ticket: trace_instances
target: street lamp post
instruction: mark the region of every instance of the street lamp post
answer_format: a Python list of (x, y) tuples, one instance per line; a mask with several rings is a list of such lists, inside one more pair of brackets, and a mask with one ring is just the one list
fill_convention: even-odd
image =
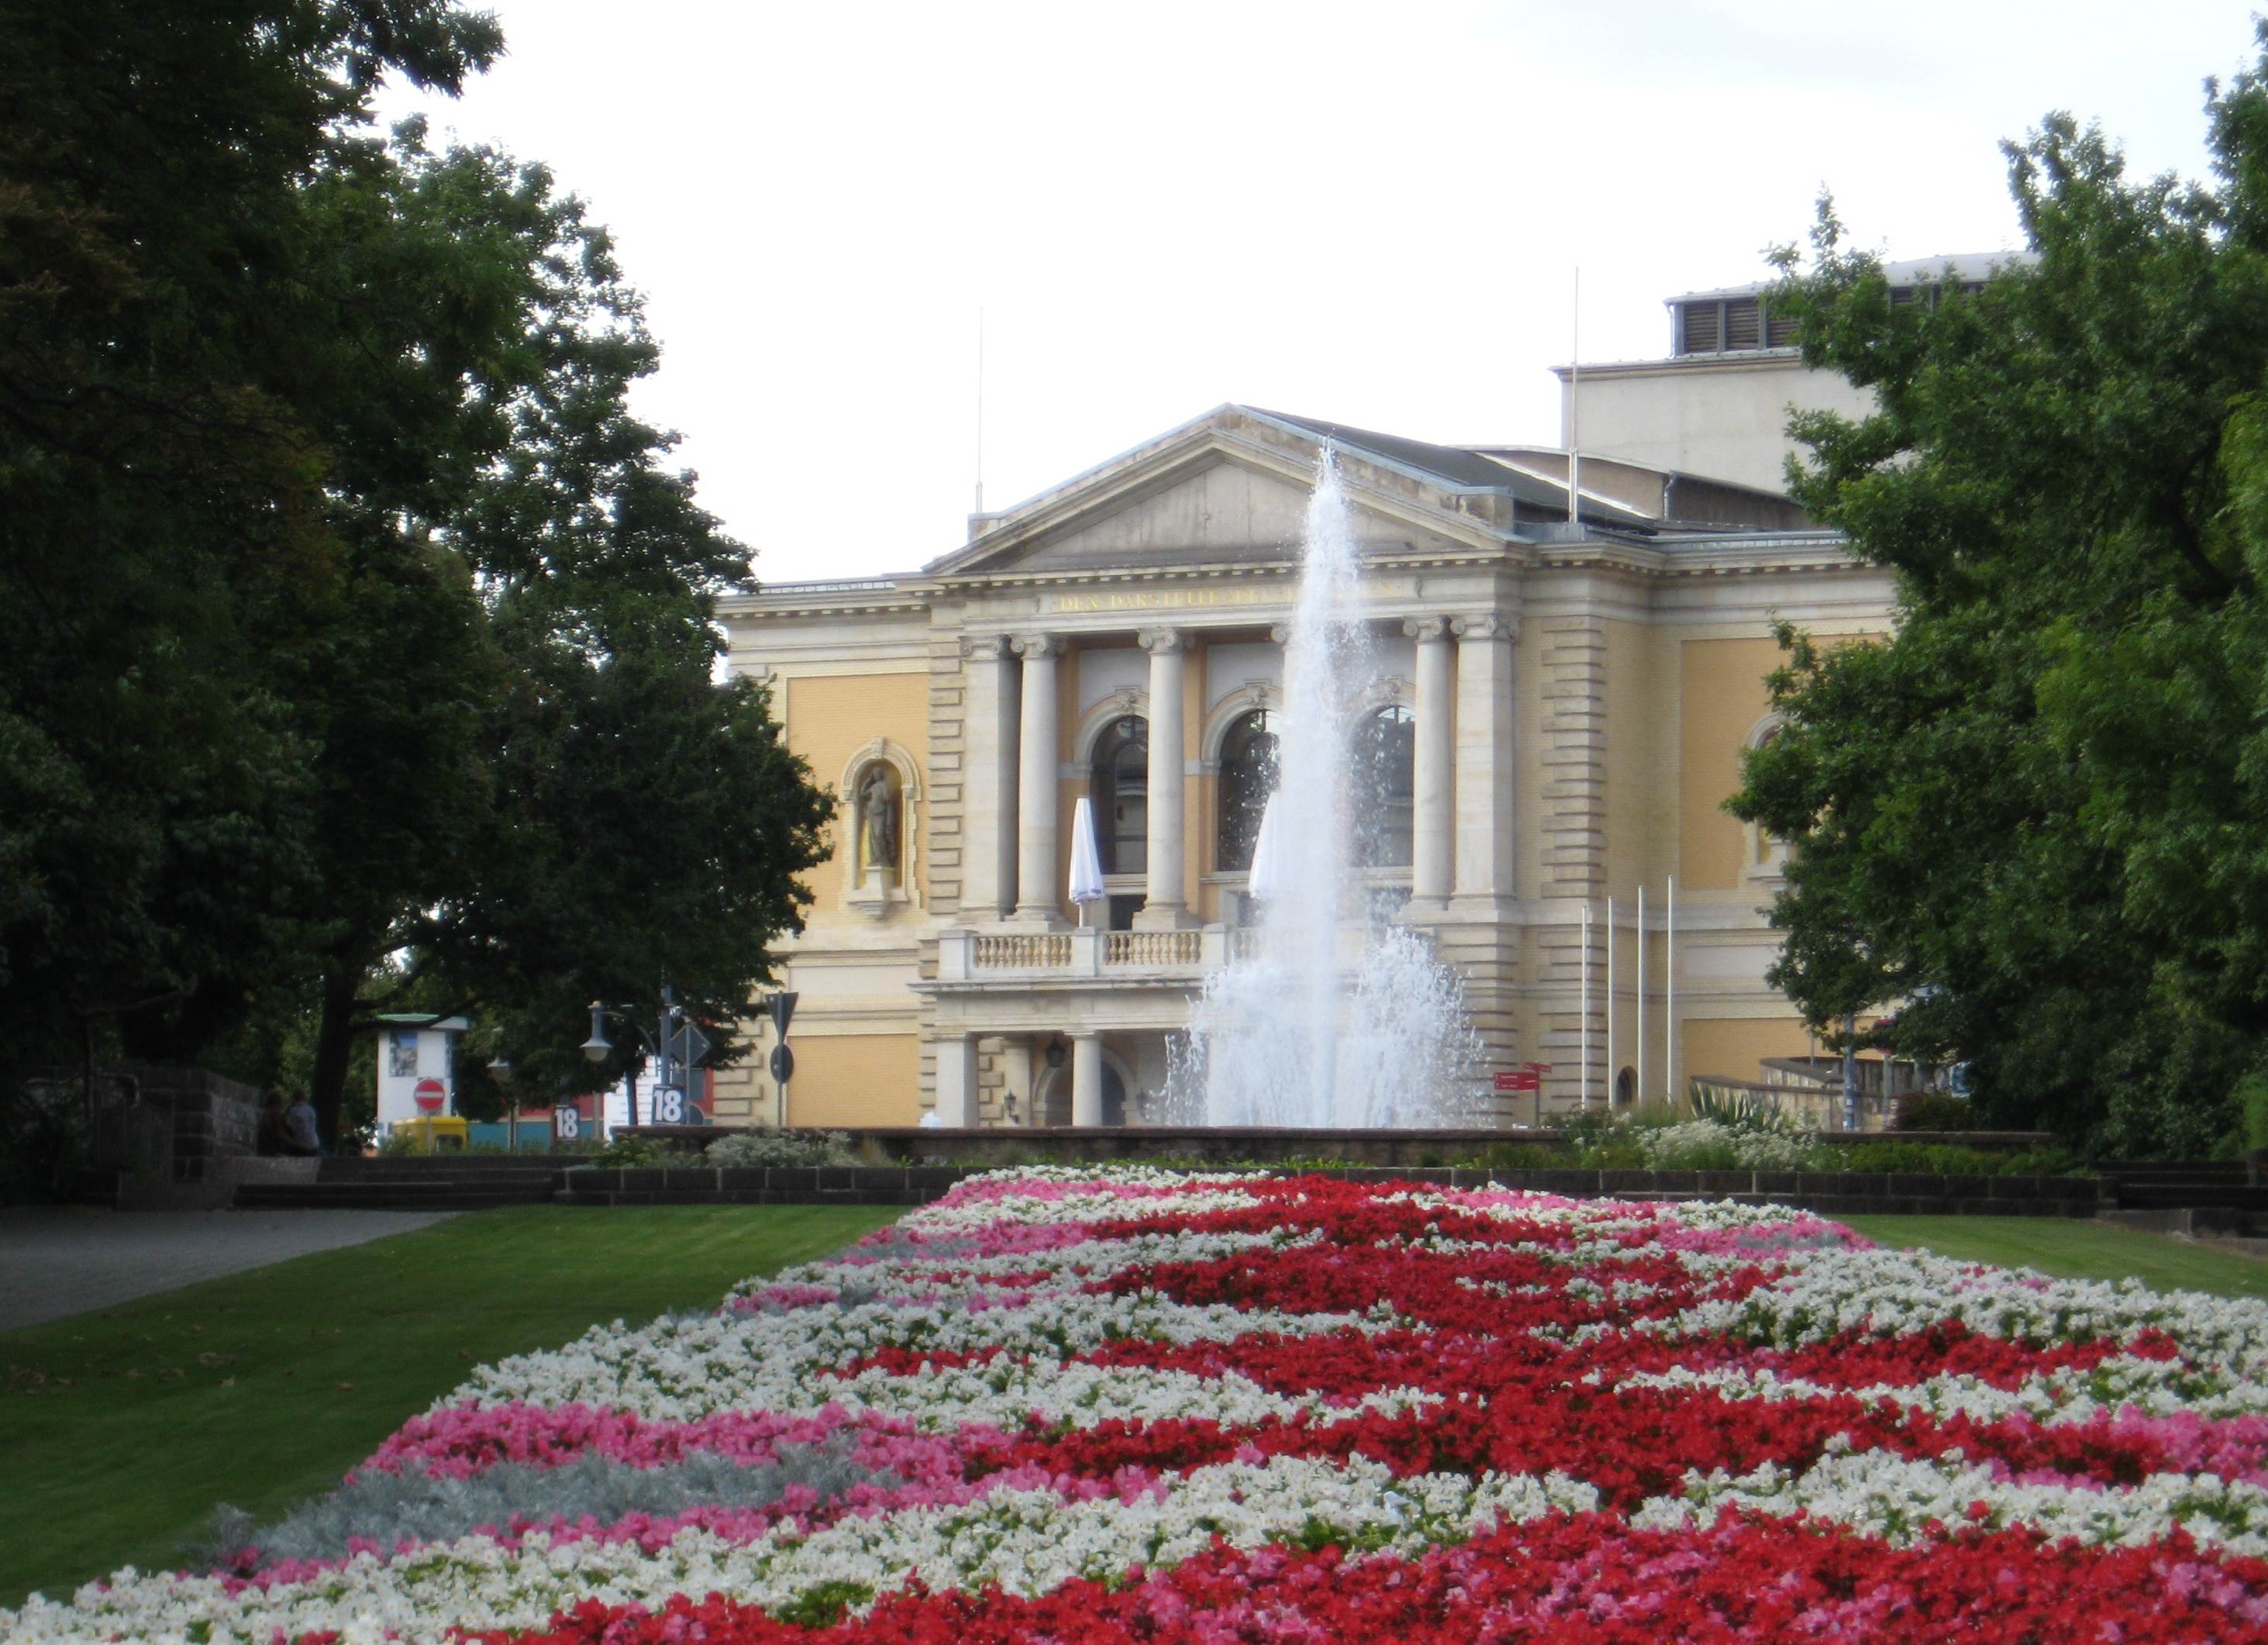
[[(608, 1007), (601, 1000), (592, 1001), (590, 1036), (579, 1048), (593, 1064), (603, 1062), (615, 1049), (606, 1036), (605, 1022), (610, 1018), (630, 1027), (656, 1065), (656, 1107), (659, 1111), (663, 1092), (676, 1088), (678, 1068), (690, 1066), (707, 1048), (706, 1039), (685, 1018), (684, 1009), (675, 1002), (673, 989), (664, 986), (655, 1036), (648, 1036), (629, 1009)], [(626, 1075), (630, 1125), (638, 1124), (634, 1077)], [(600, 1131), (605, 1131), (601, 1114)]]

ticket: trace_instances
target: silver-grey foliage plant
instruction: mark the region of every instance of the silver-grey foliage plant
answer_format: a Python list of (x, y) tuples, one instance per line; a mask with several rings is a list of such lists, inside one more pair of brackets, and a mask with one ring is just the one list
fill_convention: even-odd
[(703, 1162), (709, 1166), (729, 1168), (792, 1168), (850, 1165), (855, 1162), (847, 1134), (840, 1132), (743, 1131), (723, 1138), (707, 1146)]
[(716, 1453), (697, 1453), (674, 1464), (644, 1468), (588, 1452), (557, 1468), (503, 1463), (465, 1479), (438, 1478), (413, 1466), (395, 1472), (365, 1472), (328, 1496), (308, 1501), (266, 1529), (256, 1529), (251, 1516), (225, 1505), (216, 1510), (204, 1538), (189, 1551), (202, 1563), (215, 1568), (234, 1565), (247, 1547), (256, 1549), (259, 1562), (343, 1557), (351, 1539), (365, 1538), (383, 1548), (451, 1541), (487, 1527), (503, 1529), (517, 1523), (614, 1523), (634, 1513), (666, 1516), (697, 1509), (761, 1509), (777, 1504), (792, 1487), (806, 1486), (824, 1503), (861, 1485), (895, 1490), (905, 1482), (891, 1471), (870, 1469), (853, 1459), (849, 1441), (837, 1436), (809, 1446), (780, 1446), (773, 1460), (747, 1465)]

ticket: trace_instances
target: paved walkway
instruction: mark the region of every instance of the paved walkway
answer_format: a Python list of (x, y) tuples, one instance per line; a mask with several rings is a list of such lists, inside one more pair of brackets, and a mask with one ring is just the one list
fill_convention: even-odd
[(122, 1213), (93, 1207), (0, 1207), (0, 1331), (92, 1310), (312, 1252), (364, 1243), (431, 1225), (457, 1213), (314, 1210)]

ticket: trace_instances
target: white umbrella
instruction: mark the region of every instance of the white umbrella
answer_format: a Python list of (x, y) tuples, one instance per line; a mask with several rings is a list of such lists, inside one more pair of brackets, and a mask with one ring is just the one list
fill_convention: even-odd
[(1273, 899), (1283, 891), (1280, 867), (1277, 860), (1273, 832), (1275, 798), (1272, 794), (1265, 803), (1256, 837), (1248, 871), (1247, 892), (1249, 896), (1263, 902)]
[(1071, 854), (1069, 883), (1069, 899), (1080, 909), (1080, 924), (1085, 925), (1086, 904), (1103, 900), (1107, 894), (1101, 868), (1091, 803), (1087, 797), (1078, 798), (1072, 824)]

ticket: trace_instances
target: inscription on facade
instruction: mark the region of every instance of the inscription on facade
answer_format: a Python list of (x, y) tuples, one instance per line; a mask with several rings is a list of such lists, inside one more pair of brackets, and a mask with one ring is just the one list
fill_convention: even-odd
[(1049, 596), (1047, 609), (1061, 614), (1162, 609), (1182, 609), (1285, 604), (1288, 591), (1255, 586), (1189, 590), (1130, 590), (1089, 594), (1064, 594)]

